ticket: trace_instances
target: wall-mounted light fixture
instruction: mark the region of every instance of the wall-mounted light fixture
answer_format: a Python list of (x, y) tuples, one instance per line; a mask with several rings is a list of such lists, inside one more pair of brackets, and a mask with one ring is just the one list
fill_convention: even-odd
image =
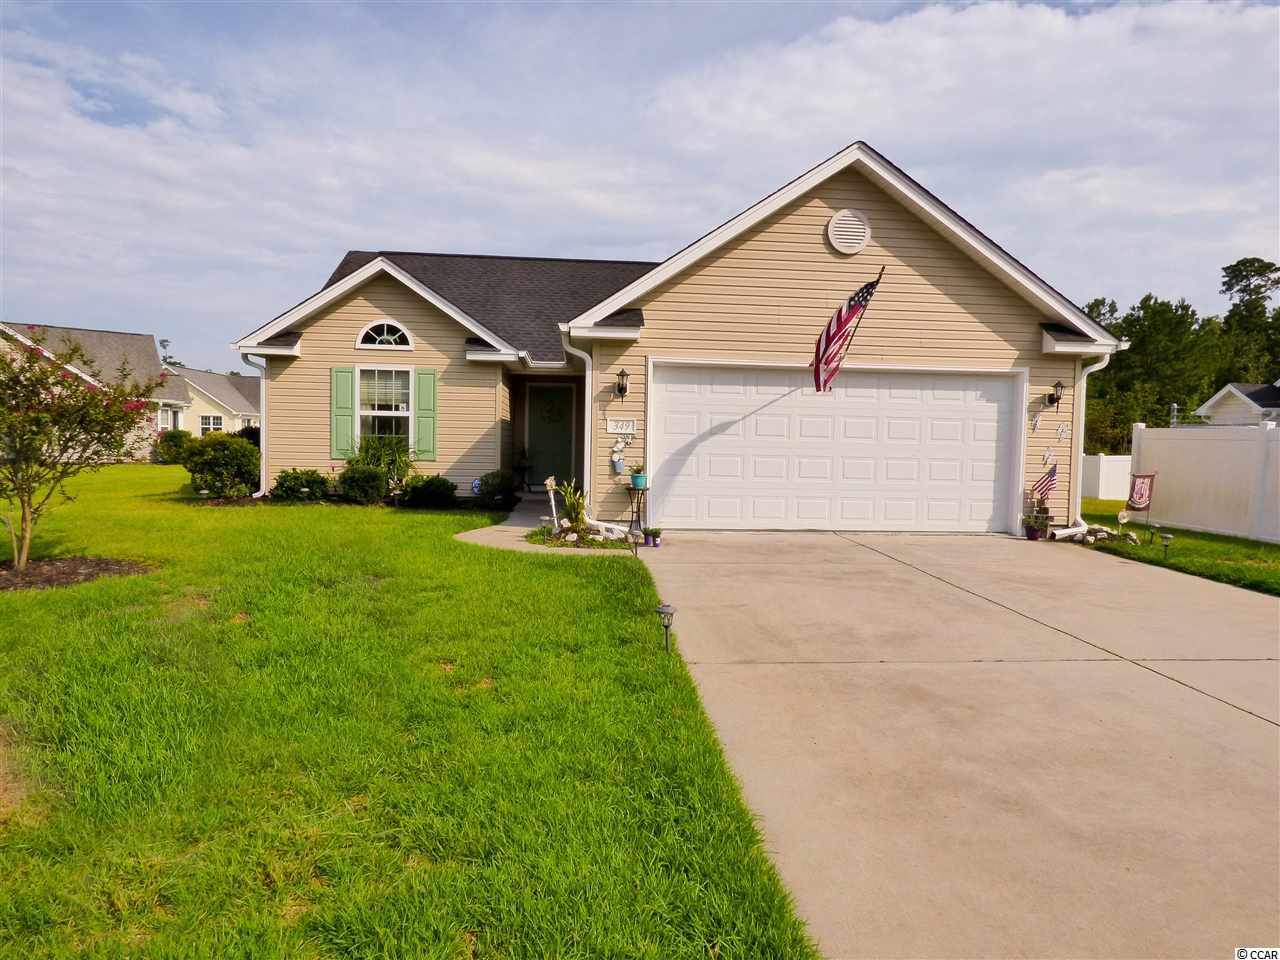
[(1056, 406), (1060, 401), (1064, 393), (1065, 385), (1059, 380), (1053, 385), (1052, 392), (1044, 396), (1044, 406)]
[(616, 389), (616, 393), (619, 398), (624, 398), (627, 396), (629, 389), (628, 383), (629, 379), (629, 374), (624, 368), (617, 373)]

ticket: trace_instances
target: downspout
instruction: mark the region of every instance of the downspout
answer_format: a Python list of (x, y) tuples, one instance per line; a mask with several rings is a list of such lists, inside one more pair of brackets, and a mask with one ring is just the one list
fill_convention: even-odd
[[(1082, 516), (1083, 454), (1087, 406), (1087, 379), (1090, 374), (1104, 368), (1109, 364), (1112, 354), (1107, 352), (1097, 362), (1082, 368), (1076, 393), (1076, 402), (1081, 403), (1080, 429), (1076, 432), (1074, 459), (1072, 500), (1072, 521), (1070, 525), (1073, 532), (1084, 523)], [(1125, 349), (1129, 344), (1122, 340), (1119, 349)]]
[(570, 344), (568, 331), (561, 329), (562, 344), (566, 353), (581, 358), (584, 364), (584, 390), (585, 394), (583, 435), (584, 457), (582, 487), (588, 509), (590, 513), (592, 474), (593, 410), (594, 398), (591, 354), (574, 347)]
[(259, 489), (251, 496), (256, 499), (263, 497), (267, 491), (268, 466), (267, 457), (267, 432), (268, 428), (267, 405), (267, 362), (265, 356), (260, 364), (246, 354), (242, 354), (241, 358), (244, 363), (260, 372), (260, 431), (259, 435), (260, 451), (260, 478)]

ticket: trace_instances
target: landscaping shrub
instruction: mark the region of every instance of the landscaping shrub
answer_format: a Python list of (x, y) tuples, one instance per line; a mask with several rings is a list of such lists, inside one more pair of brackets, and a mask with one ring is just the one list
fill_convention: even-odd
[(251, 494), (257, 485), (259, 477), (260, 455), (258, 449), (245, 439), (221, 432), (212, 432), (190, 444), (185, 455), (184, 465), (190, 473), (193, 489), (221, 498), (245, 497)]
[(352, 464), (375, 467), (383, 469), (390, 490), (399, 490), (412, 469), (412, 461), (409, 455), (406, 438), (390, 436), (363, 436), (358, 451), (348, 462)]
[(501, 470), (488, 473), (480, 478), (479, 490), (475, 499), (479, 506), (492, 509), (509, 510), (513, 508), (517, 500), (515, 478), (511, 472)]
[(398, 502), (403, 506), (415, 508), (438, 509), (448, 509), (457, 505), (456, 484), (439, 474), (432, 476), (411, 476), (405, 482)]
[(351, 461), (339, 475), (337, 485), (339, 494), (346, 500), (363, 504), (372, 504), (382, 501), (388, 494), (388, 473), (381, 467), (368, 465)]
[(249, 425), (243, 427), (232, 435), (248, 440), (256, 447), (260, 448), (260, 426)]
[(271, 499), (286, 501), (313, 501), (325, 499), (329, 492), (329, 481), (325, 475), (315, 469), (291, 469), (280, 472), (270, 492)]
[(162, 464), (182, 464), (187, 450), (192, 442), (192, 436), (190, 432), (178, 429), (170, 429), (161, 433), (155, 443), (153, 450), (155, 461)]

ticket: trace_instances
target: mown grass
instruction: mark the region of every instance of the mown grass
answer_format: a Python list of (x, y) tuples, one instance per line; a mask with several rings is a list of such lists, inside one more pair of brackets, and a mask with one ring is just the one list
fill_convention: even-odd
[(652, 584), (641, 564), (623, 555), (592, 561), (496, 551), (456, 542), (454, 532), (489, 522), (481, 513), (436, 514), (329, 505), (210, 507), (179, 494), (186, 475), (178, 468), (121, 465), (78, 483), (78, 501), (55, 512), (40, 529), (36, 551), (133, 557), (159, 566), (154, 573), (55, 590), (0, 594), (0, 721), (10, 726), (32, 794), (0, 828), (0, 953), (10, 956), (549, 958), (809, 957), (814, 955), (766, 856), (681, 662), (662, 655)]
[[(1140, 544), (1134, 545), (1121, 541), (1104, 541), (1094, 544), (1095, 548), (1131, 559), (1162, 566), (1214, 580), (1274, 595), (1280, 596), (1280, 545), (1162, 526), (1160, 532), (1174, 534), (1166, 560), (1159, 535), (1148, 545), (1148, 532), (1142, 514), (1136, 514), (1137, 520), (1125, 526), (1139, 537)], [(1124, 501), (1083, 498), (1082, 511), (1084, 520), (1118, 529), (1117, 514), (1124, 506)]]

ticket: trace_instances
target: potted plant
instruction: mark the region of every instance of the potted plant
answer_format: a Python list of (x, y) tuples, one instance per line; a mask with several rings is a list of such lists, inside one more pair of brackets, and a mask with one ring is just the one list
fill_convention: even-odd
[(644, 464), (637, 464), (630, 467), (631, 481), (631, 485), (633, 489), (640, 490), (646, 490), (649, 486)]
[(1024, 515), (1024, 531), (1027, 540), (1041, 540), (1049, 528), (1051, 519), (1046, 502), (1043, 498), (1039, 498), (1034, 501), (1034, 505), (1031, 511)]
[(642, 532), (645, 546), (654, 546), (654, 542), (655, 528), (647, 527), (643, 527)]
[(648, 532), (652, 537), (652, 546), (656, 548), (661, 546), (661, 538), (662, 532), (661, 528), (649, 528)]

